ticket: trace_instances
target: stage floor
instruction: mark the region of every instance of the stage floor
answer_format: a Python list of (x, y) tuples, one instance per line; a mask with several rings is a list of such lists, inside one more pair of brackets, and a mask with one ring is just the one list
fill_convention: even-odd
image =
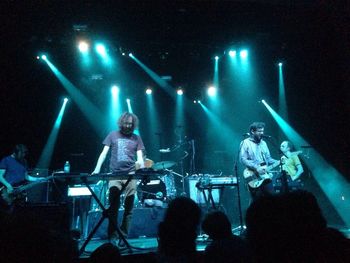
[[(142, 254), (156, 253), (158, 245), (157, 238), (140, 237), (140, 238), (127, 239), (130, 245), (131, 249), (125, 248), (121, 248), (120, 251), (122, 256)], [(94, 250), (103, 244), (109, 241), (105, 239), (92, 239), (86, 246), (85, 251), (80, 255), (80, 259), (87, 259), (91, 254)], [(197, 239), (197, 251), (204, 251), (205, 248), (210, 241), (208, 241), (207, 237), (203, 236), (199, 236)], [(79, 242), (79, 250), (84, 243), (84, 240)]]

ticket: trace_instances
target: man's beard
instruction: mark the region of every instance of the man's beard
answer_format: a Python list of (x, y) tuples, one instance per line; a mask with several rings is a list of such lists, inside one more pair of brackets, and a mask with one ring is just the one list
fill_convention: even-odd
[(121, 133), (125, 135), (131, 135), (133, 132), (133, 128), (129, 128), (123, 127), (121, 129)]

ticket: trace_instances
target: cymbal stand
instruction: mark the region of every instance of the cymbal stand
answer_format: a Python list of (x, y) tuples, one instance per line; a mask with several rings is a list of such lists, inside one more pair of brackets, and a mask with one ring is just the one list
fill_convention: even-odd
[(188, 176), (184, 176), (181, 174), (177, 173), (172, 170), (167, 169), (163, 169), (166, 171), (172, 174), (176, 175), (181, 178), (182, 182), (182, 191), (181, 195), (184, 196), (182, 195), (187, 195), (187, 194), (185, 190), (185, 178)]

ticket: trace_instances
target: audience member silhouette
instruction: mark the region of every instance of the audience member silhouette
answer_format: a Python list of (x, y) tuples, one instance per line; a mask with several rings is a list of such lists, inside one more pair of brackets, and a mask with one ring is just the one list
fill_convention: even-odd
[(19, 211), (11, 213), (2, 212), (0, 216), (0, 262), (63, 262), (67, 263), (72, 262), (78, 255), (78, 249), (70, 235), (68, 230), (64, 231), (63, 229), (56, 228), (46, 222), (45, 219), (39, 217), (30, 212)]
[(212, 243), (207, 246), (205, 250), (204, 261), (208, 263), (213, 262), (250, 262), (246, 245), (244, 241), (239, 237), (232, 234), (231, 224), (227, 216), (223, 212), (219, 211), (215, 211), (206, 215), (202, 223), (202, 230), (212, 239)]
[(159, 225), (158, 230), (159, 243), (158, 250), (158, 258), (159, 262), (198, 262), (198, 256), (196, 250), (196, 244), (197, 230), (200, 220), (201, 212), (199, 207), (192, 199), (184, 197), (179, 197), (171, 201), (163, 220)]
[(254, 257), (254, 262), (348, 262), (350, 257), (350, 242), (340, 232), (334, 229), (327, 228), (327, 224), (325, 219), (322, 214), (315, 197), (311, 193), (300, 190), (280, 195), (263, 197), (257, 200), (248, 208), (246, 216), (247, 234), (247, 239)]
[(91, 263), (114, 263), (121, 262), (121, 256), (118, 247), (110, 243), (105, 243), (99, 247), (95, 250), (93, 252), (90, 256), (90, 258), (89, 258)]

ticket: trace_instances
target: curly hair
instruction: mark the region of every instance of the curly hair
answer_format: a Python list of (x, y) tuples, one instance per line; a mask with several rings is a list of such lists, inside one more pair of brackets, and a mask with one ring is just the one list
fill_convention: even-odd
[(120, 117), (118, 120), (117, 125), (118, 123), (119, 128), (121, 128), (126, 121), (127, 123), (127, 120), (131, 117), (132, 117), (133, 129), (137, 129), (139, 122), (138, 118), (135, 114), (128, 112), (124, 112)]

